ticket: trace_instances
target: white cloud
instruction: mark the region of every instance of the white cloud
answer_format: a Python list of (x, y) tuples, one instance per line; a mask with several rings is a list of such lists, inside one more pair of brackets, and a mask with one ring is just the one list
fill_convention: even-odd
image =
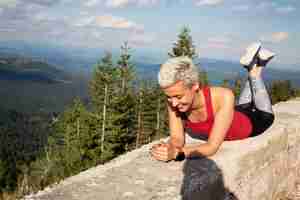
[(118, 8), (127, 6), (129, 4), (129, 0), (107, 0), (106, 3), (106, 5), (107, 7)]
[(101, 0), (87, 0), (89, 1), (84, 1), (84, 6), (91, 7), (95, 6), (96, 4), (100, 3)]
[(196, 6), (213, 6), (218, 5), (223, 3), (223, 0), (197, 0), (195, 3)]
[(131, 30), (137, 33), (143, 33), (144, 28), (143, 25), (140, 25), (136, 23), (126, 19), (122, 17), (115, 16), (109, 15), (103, 15), (101, 16), (94, 16), (82, 17), (76, 21), (74, 22), (72, 22), (72, 24), (78, 27), (83, 27), (87, 26), (96, 27), (108, 28), (115, 29), (126, 29)]
[(288, 6), (280, 7), (275, 8), (276, 11), (280, 13), (284, 13), (283, 14), (292, 12), (296, 10), (296, 8), (290, 5), (286, 5)]
[(0, 0), (0, 7), (16, 7), (16, 6), (19, 2), (19, 0)]
[(2, 8), (0, 8), (0, 15), (1, 15), (4, 9)]
[(95, 19), (95, 17), (84, 17), (86, 18), (82, 18), (75, 22), (74, 25), (77, 26), (81, 26), (79, 27), (85, 26), (92, 25), (92, 24)]
[(116, 8), (120, 8), (125, 7), (129, 5), (133, 5), (143, 7), (157, 5), (155, 4), (159, 3), (159, 0), (108, 0), (106, 1), (106, 5), (107, 7)]
[(268, 36), (265, 36), (261, 37), (261, 40), (267, 42), (277, 43), (287, 40), (289, 36), (288, 32), (275, 32)]
[(143, 26), (137, 24), (124, 18), (120, 17), (113, 16), (109, 15), (102, 15), (104, 16), (100, 16), (96, 17), (95, 22), (96, 25), (106, 28), (124, 29), (131, 29), (135, 30), (136, 29), (143, 29)]

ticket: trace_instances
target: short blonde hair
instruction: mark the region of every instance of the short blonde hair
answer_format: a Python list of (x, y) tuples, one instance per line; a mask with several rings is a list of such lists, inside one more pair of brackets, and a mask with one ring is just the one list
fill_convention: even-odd
[(160, 87), (165, 88), (163, 87), (168, 87), (174, 84), (179, 81), (183, 81), (184, 83), (187, 87), (191, 87), (193, 84), (198, 83), (199, 79), (199, 72), (197, 67), (195, 66), (190, 58), (186, 56), (179, 56), (181, 57), (176, 57), (168, 59), (165, 63), (161, 65), (160, 70), (158, 74), (158, 80)]

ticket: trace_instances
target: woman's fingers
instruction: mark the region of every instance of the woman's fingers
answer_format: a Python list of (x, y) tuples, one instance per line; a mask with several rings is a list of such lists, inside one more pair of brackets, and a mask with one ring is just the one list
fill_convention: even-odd
[(158, 160), (160, 160), (167, 161), (168, 157), (168, 148), (162, 145), (158, 145), (160, 146), (153, 147), (151, 151), (151, 155)]

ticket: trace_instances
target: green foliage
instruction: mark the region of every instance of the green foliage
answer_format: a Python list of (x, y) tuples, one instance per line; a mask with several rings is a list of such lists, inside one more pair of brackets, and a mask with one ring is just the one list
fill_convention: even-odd
[(50, 131), (48, 116), (21, 113), (16, 111), (9, 111), (6, 122), (0, 129), (0, 139), (2, 142), (0, 149), (0, 192), (3, 193), (12, 192), (16, 191), (20, 196), (33, 190), (33, 185), (26, 184), (28, 179), (27, 178), (32, 172), (30, 165), (38, 159), (41, 154), (42, 150), (47, 144), (47, 138)]
[(224, 79), (221, 85), (223, 87), (230, 88), (230, 84), (228, 79)]
[(286, 101), (292, 97), (295, 97), (297, 94), (297, 90), (296, 90), (291, 86), (291, 82), (288, 80), (280, 80), (276, 81), (273, 81), (270, 88), (271, 94), (272, 104), (274, 104), (280, 101)]
[(94, 131), (97, 131), (97, 127), (95, 130), (95, 121), (79, 99), (75, 99), (73, 105), (65, 111), (59, 119), (55, 126), (56, 135), (55, 135), (57, 143), (54, 147), (61, 147), (60, 151), (64, 156), (62, 161), (64, 164), (64, 172), (68, 175), (76, 174), (82, 170), (92, 166), (97, 163), (96, 159), (100, 156), (99, 143), (99, 135)]
[(137, 96), (138, 97), (137, 104), (137, 119), (135, 131), (137, 136), (136, 143), (136, 148), (143, 144), (149, 143), (155, 139), (158, 139), (168, 134), (167, 129), (168, 131), (168, 121), (166, 105), (165, 96), (162, 91), (159, 87), (157, 83), (146, 81), (141, 81), (139, 86), (139, 90)]
[(117, 65), (120, 72), (120, 77), (121, 83), (120, 88), (121, 86), (121, 92), (125, 93), (125, 90), (131, 87), (132, 81), (135, 77), (135, 69), (134, 65), (130, 62), (131, 56), (129, 52), (130, 49), (127, 42), (125, 42), (121, 48), (121, 54), (119, 60), (117, 61)]
[(190, 35), (190, 30), (187, 26), (183, 27), (180, 33), (179, 33), (177, 42), (175, 42), (171, 52), (168, 53), (169, 56), (172, 57), (187, 56), (193, 59), (194, 58), (196, 57), (196, 52), (195, 47), (193, 43), (192, 38)]
[(242, 88), (242, 81), (241, 77), (237, 76), (234, 81), (233, 91), (236, 98), (237, 100), (240, 95)]
[(99, 114), (103, 112), (103, 105), (105, 94), (105, 87), (107, 87), (109, 91), (108, 90), (108, 94), (112, 94), (111, 90), (113, 90), (113, 84), (116, 84), (117, 76), (119, 76), (119, 72), (117, 68), (113, 66), (111, 53), (107, 52), (105, 56), (101, 59), (101, 61), (96, 64), (92, 79), (91, 80), (89, 86), (89, 94), (91, 98), (93, 105), (93, 107)]
[(199, 72), (199, 81), (201, 86), (208, 85), (209, 85), (209, 83), (208, 76), (206, 71), (203, 70)]

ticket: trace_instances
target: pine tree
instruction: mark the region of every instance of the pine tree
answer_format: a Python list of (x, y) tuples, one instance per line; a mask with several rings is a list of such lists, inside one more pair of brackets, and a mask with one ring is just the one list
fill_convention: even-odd
[(113, 133), (112, 141), (111, 141), (114, 145), (114, 150), (115, 154), (120, 154), (128, 150), (130, 145), (133, 141), (135, 137), (133, 127), (134, 127), (135, 117), (134, 110), (135, 112), (135, 98), (133, 88), (133, 83), (135, 76), (135, 71), (134, 66), (131, 62), (131, 56), (129, 51), (130, 49), (126, 41), (122, 47), (121, 45), (121, 54), (119, 59), (117, 63), (118, 75), (118, 81), (120, 84), (118, 87), (114, 88), (114, 92), (111, 99), (111, 117), (110, 119), (114, 130)]
[(162, 137), (167, 135), (168, 125), (165, 121), (168, 121), (168, 117), (166, 116), (167, 112), (165, 102), (165, 97), (162, 92), (157, 83), (155, 84), (151, 81), (141, 81), (138, 93), (137, 108), (137, 125), (136, 129), (137, 133), (136, 144), (137, 149), (140, 145), (148, 143), (155, 139), (158, 139)]
[(190, 30), (188, 27), (184, 26), (178, 36), (178, 40), (174, 43), (174, 47), (173, 47), (171, 52), (168, 53), (169, 56), (172, 57), (187, 56), (193, 59), (196, 57), (196, 50), (192, 40), (192, 38), (190, 34)]
[[(171, 57), (187, 56), (195, 61), (198, 57), (197, 52), (196, 54), (196, 49), (193, 43), (192, 37), (190, 34), (190, 30), (188, 27), (184, 26), (178, 36), (178, 38), (176, 42), (175, 41), (173, 49), (167, 54)], [(208, 85), (209, 83), (207, 73), (205, 70), (203, 70), (199, 72), (199, 76), (200, 84), (203, 85)], [(197, 66), (198, 65), (200, 64), (195, 62)]]
[(165, 95), (157, 83), (156, 83), (152, 89), (153, 90), (152, 93), (155, 100), (154, 101), (156, 105), (156, 108), (155, 113), (156, 111), (155, 118), (155, 134), (153, 137), (153, 139), (159, 139), (168, 135), (169, 124), (167, 107), (167, 103)]
[(79, 99), (75, 99), (72, 106), (66, 109), (58, 121), (55, 128), (57, 140), (55, 141), (62, 143), (61, 153), (63, 154), (62, 161), (64, 163), (66, 175), (67, 176), (77, 173), (89, 166), (91, 166), (93, 162), (93, 158), (89, 157), (89, 153), (88, 144), (91, 140), (89, 133), (90, 133), (89, 114), (82, 103)]
[(111, 53), (106, 53), (106, 54), (99, 63), (97, 63), (92, 79), (89, 86), (89, 92), (92, 100), (94, 111), (94, 115), (97, 119), (101, 119), (101, 125), (102, 123), (101, 132), (101, 137), (100, 141), (101, 147), (101, 160), (105, 160), (109, 159), (113, 157), (112, 148), (112, 144), (106, 143), (106, 135), (108, 135), (107, 130), (113, 130), (111, 121), (109, 121), (111, 117), (110, 116), (112, 112), (113, 106), (111, 101), (114, 96), (115, 89), (116, 91), (119, 74), (119, 72), (117, 68), (113, 66), (112, 57)]
[(128, 86), (131, 86), (131, 81), (134, 79), (135, 75), (134, 69), (134, 65), (130, 62), (131, 56), (129, 52), (130, 49), (128, 45), (128, 42), (125, 42), (121, 48), (121, 53), (120, 58), (117, 63), (118, 67), (119, 71), (120, 69), (121, 87), (121, 92), (124, 93)]

